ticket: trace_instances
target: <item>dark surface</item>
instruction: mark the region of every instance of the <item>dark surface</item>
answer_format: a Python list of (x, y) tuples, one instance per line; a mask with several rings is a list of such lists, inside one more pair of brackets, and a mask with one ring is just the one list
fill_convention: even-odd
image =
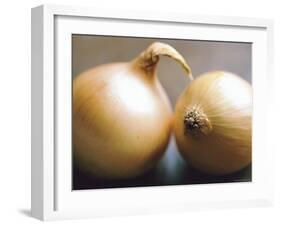
[(127, 187), (153, 186), (174, 185), (200, 184), (215, 183), (242, 182), (247, 182), (251, 181), (251, 164), (247, 167), (236, 173), (225, 176), (212, 176), (204, 174), (198, 171), (193, 169), (187, 165), (180, 155), (175, 144), (174, 138), (172, 139), (169, 145), (165, 154), (161, 160), (155, 168), (146, 174), (134, 179), (122, 180), (103, 180), (95, 178), (91, 176), (80, 171), (74, 164), (73, 171), (73, 190), (88, 189), (114, 188)]

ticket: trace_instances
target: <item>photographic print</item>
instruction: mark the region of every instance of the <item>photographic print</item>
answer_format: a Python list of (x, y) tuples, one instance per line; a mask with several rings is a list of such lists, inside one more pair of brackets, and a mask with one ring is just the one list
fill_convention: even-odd
[(105, 9), (44, 5), (32, 9), (32, 101), (31, 166), (32, 170), (31, 215), (42, 220), (73, 219), (95, 217), (225, 208), (266, 206), (273, 201), (273, 183), (272, 179), (273, 153), (269, 138), (272, 110), (272, 88), (274, 81), (272, 73), (273, 21), (264, 19), (195, 15), (151, 14), (144, 12), (109, 11)]
[(190, 40), (180, 40), (128, 37), (103, 36), (72, 34), (72, 186), (72, 190), (176, 185), (245, 182), (251, 182), (252, 124), (251, 43)]

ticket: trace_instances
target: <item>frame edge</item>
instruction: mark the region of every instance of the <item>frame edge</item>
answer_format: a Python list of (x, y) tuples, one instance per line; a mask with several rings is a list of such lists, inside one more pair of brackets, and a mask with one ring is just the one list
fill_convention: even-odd
[(43, 214), (44, 210), (43, 205), (43, 191), (44, 193), (43, 185), (44, 187), (43, 178), (43, 167), (44, 163), (43, 156), (43, 66), (43, 44), (44, 40), (43, 27), (43, 6), (39, 6), (31, 9), (31, 15), (31, 83), (31, 215), (38, 219), (43, 220)]
[(72, 5), (50, 4), (44, 4), (44, 8), (45, 8), (51, 11), (56, 15), (71, 16), (75, 16), (80, 17), (81, 13), (84, 17), (88, 17), (103, 18), (125, 20), (132, 20), (151, 21), (179, 23), (191, 23), (211, 25), (230, 26), (253, 27), (268, 28), (272, 23), (272, 19), (239, 16), (235, 16), (204, 14), (181, 13), (177, 13), (172, 11), (161, 12), (150, 10), (145, 11), (137, 10), (115, 10), (112, 8), (101, 8)]

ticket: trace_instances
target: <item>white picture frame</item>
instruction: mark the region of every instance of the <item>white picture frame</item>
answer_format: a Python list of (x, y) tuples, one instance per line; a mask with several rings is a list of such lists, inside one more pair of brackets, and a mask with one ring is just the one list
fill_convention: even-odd
[[(272, 65), (273, 47), (273, 24), (271, 20), (248, 18), (208, 16), (196, 15), (168, 14), (94, 9), (79, 7), (48, 5), (44, 5), (32, 9), (32, 187), (32, 194), (31, 209), (32, 216), (42, 220), (48, 220), (91, 217), (163, 212), (168, 211), (181, 211), (198, 209), (240, 207), (248, 207), (269, 205), (273, 204), (273, 180), (271, 176), (272, 172), (272, 152), (266, 138), (269, 132), (267, 122), (270, 109), (270, 98), (273, 81)], [(198, 40), (210, 40), (251, 42), (253, 46), (252, 53), (253, 95), (254, 110), (253, 121), (253, 169), (252, 182), (246, 183), (237, 183), (149, 187), (71, 191), (71, 179), (70, 156), (68, 152), (71, 148), (70, 102), (71, 84), (71, 54), (70, 37), (72, 33), (142, 37), (182, 38)], [(170, 29), (160, 29), (160, 25), (168, 27)], [(159, 28), (155, 34), (155, 27)]]

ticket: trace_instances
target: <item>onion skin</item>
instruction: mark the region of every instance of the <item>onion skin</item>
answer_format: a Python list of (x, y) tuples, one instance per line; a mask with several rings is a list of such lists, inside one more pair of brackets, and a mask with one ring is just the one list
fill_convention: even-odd
[(175, 134), (177, 145), (181, 154), (192, 167), (207, 174), (216, 175), (224, 175), (236, 172), (247, 166), (251, 161), (252, 113), (252, 89), (250, 84), (237, 76), (233, 74), (223, 71), (214, 71), (203, 75), (194, 80), (184, 91), (179, 98), (176, 104), (174, 126)]
[[(107, 179), (122, 179), (135, 177), (144, 173), (150, 169), (156, 164), (163, 154), (169, 141), (172, 127), (172, 112), (169, 100), (156, 75), (156, 66), (159, 59), (159, 55), (167, 55), (174, 58), (180, 54), (164, 49), (170, 46), (160, 43), (154, 43), (145, 51), (136, 58), (129, 62), (117, 63), (102, 65), (84, 72), (75, 79), (73, 83), (73, 130), (74, 160), (80, 169), (89, 173), (94, 176)], [(181, 58), (180, 63), (188, 70), (184, 63)]]

